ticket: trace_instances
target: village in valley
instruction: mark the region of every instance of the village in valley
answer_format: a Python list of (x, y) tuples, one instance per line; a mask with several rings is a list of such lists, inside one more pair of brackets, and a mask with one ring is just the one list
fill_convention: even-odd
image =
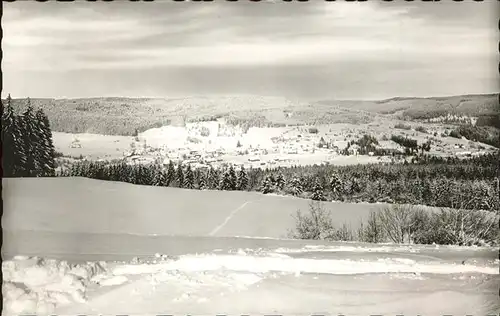
[[(168, 165), (171, 161), (176, 164), (190, 165), (192, 169), (205, 169), (232, 165), (237, 168), (269, 168), (329, 164), (343, 165), (413, 161), (422, 155), (442, 157), (453, 157), (462, 158), (471, 157), (494, 151), (495, 147), (470, 141), (463, 137), (459, 138), (449, 136), (454, 127), (445, 121), (400, 123), (396, 121), (381, 120), (362, 125), (344, 124), (307, 125), (276, 127), (251, 127), (246, 129), (226, 123), (224, 118), (212, 121), (196, 122), (182, 122), (173, 126), (164, 126), (147, 130), (132, 137), (85, 134), (73, 135), (66, 133), (55, 132), (55, 146), (64, 156), (62, 160), (124, 161), (129, 164), (146, 164)], [(417, 145), (409, 150), (406, 143), (397, 140), (412, 139)]]

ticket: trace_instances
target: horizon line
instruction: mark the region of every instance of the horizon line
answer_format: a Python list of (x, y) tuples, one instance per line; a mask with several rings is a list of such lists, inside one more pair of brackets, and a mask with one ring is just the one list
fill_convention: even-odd
[[(173, 96), (169, 97), (163, 96), (99, 96), (77, 97), (33, 97), (29, 96), (25, 97), (12, 97), (11, 95), (12, 100), (17, 100), (28, 99), (34, 100), (39, 99), (62, 100), (94, 99), (133, 99), (137, 100), (142, 99), (163, 99), (168, 100), (177, 99), (196, 98), (219, 97), (241, 97), (245, 96), (250, 97), (250, 96), (259, 97), (272, 97), (290, 99), (308, 99), (309, 102), (343, 101), (389, 101), (399, 99), (421, 99), (444, 98), (448, 98), (462, 96), (491, 96), (500, 95), (500, 91), (495, 92), (475, 93), (438, 95), (418, 96), (404, 96), (398, 95), (379, 99), (375, 98), (364, 98), (360, 99), (350, 98), (343, 98), (339, 99), (333, 98), (326, 98), (316, 99), (310, 98), (290, 97), (283, 95), (271, 95), (249, 94), (215, 94), (195, 95)], [(2, 97), (3, 101), (8, 97)]]

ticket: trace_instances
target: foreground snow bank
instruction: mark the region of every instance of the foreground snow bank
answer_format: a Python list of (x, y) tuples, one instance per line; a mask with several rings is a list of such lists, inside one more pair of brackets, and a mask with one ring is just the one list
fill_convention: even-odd
[[(81, 307), (101, 311), (116, 311), (117, 306), (122, 306), (129, 313), (159, 306), (158, 301), (171, 303), (188, 302), (206, 303), (219, 297), (257, 288), (271, 279), (275, 279), (281, 276), (295, 276), (301, 278), (303, 274), (350, 275), (357, 277), (370, 274), (387, 274), (389, 278), (404, 278), (418, 281), (430, 279), (432, 274), (453, 275), (453, 279), (470, 277), (478, 274), (487, 275), (499, 275), (499, 261), (480, 266), (476, 265), (445, 262), (426, 261), (425, 257), (416, 256), (416, 260), (405, 258), (381, 258), (377, 256), (365, 256), (361, 259), (342, 259), (294, 258), (278, 251), (268, 251), (260, 249), (239, 249), (227, 254), (200, 254), (186, 255), (174, 258), (158, 254), (148, 258), (137, 259), (130, 262), (70, 264), (64, 261), (46, 260), (38, 258), (17, 257), (2, 264), (4, 276), (3, 292), (4, 298), (4, 315), (36, 314), (46, 315), (69, 308)], [(343, 247), (343, 251), (361, 251), (357, 248)], [(330, 249), (310, 246), (306, 249)], [(102, 292), (102, 287), (111, 287)]]
[(65, 261), (49, 260), (36, 257), (23, 257), (19, 256), (11, 260), (2, 262), (3, 281), (2, 290), (3, 297), (4, 315), (33, 313), (36, 314), (48, 314), (58, 305), (85, 301), (85, 296), (88, 285), (95, 282), (93, 278), (98, 275), (105, 272), (105, 263), (101, 263), (91, 262), (83, 264), (70, 264)]
[(294, 258), (286, 256), (250, 256), (245, 254), (231, 255), (208, 255), (191, 255), (181, 256), (179, 260), (150, 265), (121, 265), (112, 270), (113, 275), (126, 275), (156, 273), (163, 271), (208, 271), (223, 270), (259, 273), (279, 272), (300, 274), (301, 273), (316, 273), (342, 275), (347, 275), (371, 273), (422, 273), (445, 274), (477, 273), (490, 274), (499, 274), (498, 266), (479, 266), (464, 264), (434, 263), (418, 262), (410, 259), (400, 258), (385, 258), (374, 260), (358, 260), (312, 259)]

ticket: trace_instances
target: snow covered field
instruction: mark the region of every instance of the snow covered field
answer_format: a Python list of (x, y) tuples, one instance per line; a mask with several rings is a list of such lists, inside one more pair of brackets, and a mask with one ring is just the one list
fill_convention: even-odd
[[(19, 257), (3, 263), (4, 283), (4, 315), (35, 313), (39, 315), (112, 314), (144, 315), (201, 313), (232, 314), (272, 313), (277, 314), (339, 314), (358, 315), (381, 314), (412, 314), (416, 312), (427, 315), (460, 314), (484, 315), (500, 311), (500, 306), (497, 300), (498, 280), (498, 260), (493, 259), (496, 252), (483, 249), (447, 249), (436, 251), (423, 247), (378, 246), (371, 251), (365, 246), (315, 246), (286, 249), (218, 249), (202, 254), (187, 254), (176, 257), (158, 254), (136, 258), (127, 262), (108, 262), (71, 264), (64, 261)], [(458, 263), (452, 253), (460, 253), (460, 258), (475, 258)], [(319, 258), (315, 254), (319, 248), (324, 256)]]
[(134, 141), (134, 137), (124, 136), (119, 136), (101, 135), (86, 133), (76, 134), (57, 132), (52, 132), (55, 150), (68, 156), (77, 157), (81, 155), (93, 159), (116, 159), (123, 158), (123, 152), (130, 149), (130, 144)]
[[(234, 192), (206, 191), (134, 185), (126, 183), (119, 183), (82, 178), (26, 178), (22, 179), (3, 179), (4, 212), (3, 227), (7, 230), (20, 231), (31, 230), (53, 232), (122, 234), (129, 233), (144, 235), (219, 236), (241, 236), (281, 238), (286, 236), (288, 230), (294, 227), (293, 217), (298, 209), (308, 210), (310, 201), (298, 198), (266, 195), (256, 192)], [(370, 211), (380, 209), (381, 205), (371, 204), (324, 203), (325, 207), (333, 212), (335, 221), (340, 224), (347, 223), (354, 227), (369, 216)], [(60, 243), (71, 242), (65, 238)]]
[[(293, 224), (292, 214), (298, 209), (307, 210), (307, 200), (242, 192), (217, 192), (148, 187), (78, 178), (41, 179), (3, 179), (4, 214), (2, 218), (3, 236), (2, 256), (4, 315), (34, 314), (85, 315), (233, 314), (354, 315), (413, 315), (418, 313), (422, 315), (484, 315), (500, 312), (498, 300), (499, 273), (498, 250), (492, 248), (382, 245), (280, 239)], [(356, 223), (381, 205), (327, 203), (338, 223)]]

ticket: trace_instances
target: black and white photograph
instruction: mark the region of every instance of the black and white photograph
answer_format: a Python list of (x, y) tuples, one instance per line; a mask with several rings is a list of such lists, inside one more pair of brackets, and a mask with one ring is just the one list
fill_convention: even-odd
[(500, 1), (399, 1), (248, 0), (178, 1), (86, 1), (2, 1), (1, 19), (2, 121), (2, 316), (47, 315), (220, 315), (385, 316), (500, 315), (500, 186), (499, 23)]

